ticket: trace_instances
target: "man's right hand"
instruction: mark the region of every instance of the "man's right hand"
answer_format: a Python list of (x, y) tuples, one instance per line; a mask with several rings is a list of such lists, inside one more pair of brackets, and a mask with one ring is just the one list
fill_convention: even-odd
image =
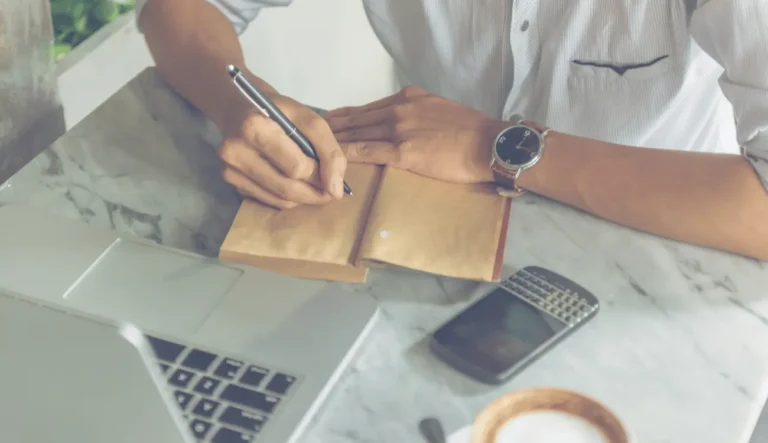
[[(245, 70), (243, 52), (234, 28), (225, 15), (210, 2), (203, 0), (164, 0), (148, 2), (140, 13), (139, 21), (159, 73), (171, 87), (217, 124), (224, 139), (219, 151), (225, 165), (223, 173), (225, 180), (233, 185), (243, 194), (276, 208), (289, 208), (301, 204), (321, 204), (343, 196), (342, 178), (346, 168), (346, 160), (326, 122), (318, 115), (293, 100), (280, 96), (272, 87)], [(283, 132), (278, 125), (265, 117), (237, 91), (226, 71), (228, 63), (243, 66), (244, 72), (298, 127), (315, 147), (320, 161), (307, 157)]]
[(346, 159), (326, 121), (317, 114), (301, 104), (285, 96), (271, 94), (270, 99), (305, 135), (314, 146), (319, 162), (305, 155), (296, 144), (283, 131), (278, 124), (265, 116), (249, 102), (238, 103), (221, 129), (224, 139), (219, 149), (219, 155), (224, 164), (223, 178), (245, 196), (255, 199), (269, 206), (281, 209), (291, 208), (303, 204), (323, 204), (343, 197), (343, 179), (347, 164)]

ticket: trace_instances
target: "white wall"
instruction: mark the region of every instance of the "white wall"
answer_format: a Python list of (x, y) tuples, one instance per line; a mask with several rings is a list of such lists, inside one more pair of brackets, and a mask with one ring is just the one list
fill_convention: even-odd
[[(397, 88), (391, 59), (381, 46), (370, 27), (362, 6), (362, 0), (296, 0), (289, 8), (266, 8), (241, 38), (249, 67), (275, 85), (281, 92), (307, 104), (328, 109), (344, 105), (365, 103), (395, 92)], [(153, 63), (142, 37), (137, 31), (132, 17), (124, 17), (121, 21), (95, 36), (62, 61), (59, 71), (59, 86), (68, 129), (73, 126), (142, 70)]]
[(362, 0), (295, 0), (289, 8), (266, 8), (242, 36), (244, 50), (249, 68), (272, 84), (282, 93), (293, 97), (302, 102), (327, 109), (352, 104), (364, 104), (397, 91), (393, 62), (381, 45), (370, 26), (362, 6)]
[(64, 116), (67, 130), (71, 128), (138, 74), (153, 63), (143, 38), (136, 28), (133, 15), (122, 17), (101, 30), (84, 42), (58, 63), (58, 81), (60, 98), (64, 109)]

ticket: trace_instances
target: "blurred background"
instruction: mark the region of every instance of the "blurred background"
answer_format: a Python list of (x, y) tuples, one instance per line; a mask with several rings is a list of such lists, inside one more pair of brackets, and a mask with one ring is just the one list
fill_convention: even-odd
[[(326, 108), (372, 101), (397, 89), (392, 62), (370, 28), (361, 0), (296, 0), (288, 8), (266, 8), (241, 37), (248, 65), (284, 93), (308, 104)], [(65, 115), (68, 128), (81, 119), (139, 72), (153, 64), (143, 38), (136, 28), (134, 13), (134, 0), (48, 0), (51, 4), (60, 92), (65, 106)]]
[[(0, 182), (68, 129), (72, 127), (153, 62), (135, 22), (134, 0), (0, 0)], [(399, 90), (392, 61), (371, 30), (361, 0), (295, 0), (289, 8), (266, 8), (241, 37), (248, 66), (284, 93), (310, 105), (325, 108), (366, 103)], [(48, 115), (52, 123), (41, 125)]]

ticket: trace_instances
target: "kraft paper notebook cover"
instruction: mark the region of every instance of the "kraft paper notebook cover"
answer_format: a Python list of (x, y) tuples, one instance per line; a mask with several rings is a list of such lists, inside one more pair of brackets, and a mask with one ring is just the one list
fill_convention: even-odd
[(345, 178), (355, 194), (323, 206), (303, 206), (288, 210), (276, 210), (251, 200), (244, 200), (222, 245), (219, 256), (222, 260), (242, 263), (297, 277), (353, 282), (365, 282), (369, 267), (385, 265), (402, 267), (445, 276), (482, 281), (498, 281), (500, 277), (510, 206), (510, 200), (499, 196), (492, 185), (466, 185), (445, 183), (402, 170), (371, 165), (350, 164)]

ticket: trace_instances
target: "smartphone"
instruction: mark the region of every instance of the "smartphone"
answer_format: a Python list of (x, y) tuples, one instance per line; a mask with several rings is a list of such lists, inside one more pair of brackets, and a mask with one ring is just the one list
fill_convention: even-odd
[(479, 381), (489, 384), (501, 384), (523, 369), (596, 315), (599, 309), (598, 299), (591, 293), (572, 281), (550, 270), (532, 265), (519, 271), (503, 281), (476, 302), (440, 327), (432, 336), (429, 347), (440, 359), (461, 372)]

